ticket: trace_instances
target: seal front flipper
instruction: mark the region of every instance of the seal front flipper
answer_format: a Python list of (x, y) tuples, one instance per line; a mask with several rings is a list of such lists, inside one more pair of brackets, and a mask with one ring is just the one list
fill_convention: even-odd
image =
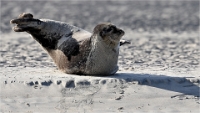
[(131, 44), (131, 42), (126, 40), (120, 40), (120, 46), (128, 44)]

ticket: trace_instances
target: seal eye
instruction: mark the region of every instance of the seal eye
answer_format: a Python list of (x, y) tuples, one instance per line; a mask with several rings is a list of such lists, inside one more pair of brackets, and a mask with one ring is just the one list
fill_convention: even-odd
[(111, 27), (110, 27), (106, 30), (106, 32), (110, 32), (114, 29)]

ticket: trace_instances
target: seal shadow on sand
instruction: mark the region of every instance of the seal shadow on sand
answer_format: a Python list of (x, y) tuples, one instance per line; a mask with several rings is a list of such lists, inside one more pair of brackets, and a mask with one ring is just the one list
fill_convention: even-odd
[[(182, 93), (184, 95), (192, 95), (199, 98), (200, 94), (199, 90), (200, 92), (199, 82), (200, 82), (199, 78), (191, 77), (174, 77), (163, 75), (144, 74), (124, 73), (116, 73), (115, 75), (109, 76), (105, 76), (108, 78), (113, 78), (125, 80), (127, 82), (131, 82), (135, 81), (138, 82), (139, 85), (144, 85), (148, 86), (162, 89), (171, 91), (176, 92)], [(176, 96), (174, 96), (170, 97), (172, 98)], [(177, 96), (179, 95), (175, 95)]]
[[(112, 88), (107, 92), (113, 92), (111, 91), (118, 92), (118, 90), (120, 95), (121, 94), (118, 98), (115, 98), (115, 100), (119, 100), (123, 98), (124, 90), (119, 90), (121, 87), (125, 86), (125, 87), (129, 85), (129, 83), (133, 83), (136, 85), (144, 85), (170, 91), (173, 92), (177, 92), (181, 94), (176, 94), (172, 93), (171, 98), (180, 99), (178, 100), (189, 99), (199, 99), (199, 88), (198, 83), (199, 85), (199, 79), (194, 77), (174, 77), (163, 75), (145, 74), (125, 73), (119, 72), (114, 75), (102, 76), (94, 76), (94, 78), (97, 77), (97, 80), (101, 80), (97, 82), (98, 86), (96, 88), (94, 84), (92, 85), (89, 80), (81, 81), (76, 81), (75, 85), (74, 86), (74, 81), (67, 82), (69, 83), (64, 86), (66, 87), (61, 90), (62, 96), (62, 97), (58, 103), (59, 106), (64, 106), (61, 108), (68, 109), (66, 106), (66, 101), (69, 101), (69, 96), (73, 97), (75, 96), (80, 97), (82, 98), (73, 105), (77, 107), (82, 105), (85, 107), (91, 107), (93, 102), (94, 102), (94, 95), (98, 92), (102, 93), (100, 90), (101, 90), (101, 86), (99, 86), (100, 84), (108, 86), (110, 86), (105, 88)], [(77, 95), (76, 93), (72, 91), (73, 94), (71, 94), (70, 90), (73, 90), (78, 91), (79, 89), (79, 93)], [(112, 80), (117, 83), (114, 83), (114, 88), (112, 85)], [(80, 83), (81, 87), (76, 86)], [(104, 95), (106, 93), (104, 92), (103, 92)], [(152, 93), (154, 93), (153, 90)], [(115, 94), (110, 94), (113, 95)], [(144, 94), (147, 95), (149, 94)]]

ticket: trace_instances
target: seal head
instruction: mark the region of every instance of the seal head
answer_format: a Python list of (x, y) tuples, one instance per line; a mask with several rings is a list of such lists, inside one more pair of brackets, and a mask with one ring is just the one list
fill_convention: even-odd
[(121, 37), (124, 35), (124, 31), (118, 28), (114, 25), (110, 23), (101, 23), (103, 24), (98, 24), (94, 29), (91, 39), (91, 51), (88, 57), (88, 59), (86, 65), (86, 73), (95, 74), (115, 74), (118, 69), (117, 62), (118, 64), (118, 60), (120, 41)]

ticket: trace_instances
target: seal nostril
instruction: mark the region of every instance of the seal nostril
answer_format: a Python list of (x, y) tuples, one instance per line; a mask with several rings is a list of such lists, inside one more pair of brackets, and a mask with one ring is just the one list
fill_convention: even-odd
[(118, 32), (120, 35), (124, 35), (124, 31), (123, 30), (119, 30)]
[(120, 33), (122, 33), (122, 30), (119, 30)]

